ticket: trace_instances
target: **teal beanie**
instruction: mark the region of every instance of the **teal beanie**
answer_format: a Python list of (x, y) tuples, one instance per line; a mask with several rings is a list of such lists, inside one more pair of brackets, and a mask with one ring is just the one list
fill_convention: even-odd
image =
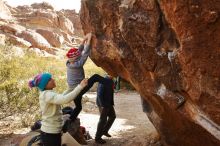
[(34, 87), (38, 87), (39, 90), (44, 91), (45, 88), (47, 84), (52, 77), (53, 76), (49, 73), (44, 73), (40, 74), (37, 74), (39, 75), (35, 76), (33, 80), (29, 81), (29, 87), (32, 87), (30, 88)]

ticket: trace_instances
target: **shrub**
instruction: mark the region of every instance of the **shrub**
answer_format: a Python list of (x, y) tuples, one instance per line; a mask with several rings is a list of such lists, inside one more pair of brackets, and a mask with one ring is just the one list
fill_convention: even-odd
[(1, 63), (0, 70), (0, 107), (1, 105), (0, 114), (0, 120), (8, 116), (20, 113), (24, 114), (27, 113), (39, 113), (38, 111), (39, 107), (38, 100), (39, 93), (38, 93), (37, 89), (30, 90), (27, 83), (33, 76), (41, 72), (49, 72), (53, 74), (57, 80), (57, 86), (56, 90), (59, 92), (66, 90), (65, 75), (65, 70), (64, 62), (60, 60), (54, 61), (54, 58), (43, 58), (26, 52), (26, 55), (22, 57), (15, 56), (14, 57), (10, 51), (12, 46), (1, 47), (0, 54), (0, 65)]
[[(57, 88), (56, 86), (55, 90), (59, 93), (61, 93), (67, 89), (66, 78), (66, 71), (65, 60), (61, 60), (49, 57), (40, 57), (34, 54), (26, 51), (24, 56), (20, 57), (13, 55), (12, 48), (13, 46), (8, 45), (0, 48), (0, 84), (0, 120), (9, 116), (14, 115), (18, 116), (19, 115), (22, 120), (24, 126), (29, 125), (35, 118), (39, 118), (39, 102), (38, 100), (39, 94), (38, 90), (34, 88), (31, 91), (28, 85), (28, 81), (33, 78), (36, 74), (44, 72), (50, 72), (53, 76), (56, 81)], [(95, 73), (104, 74), (104, 71), (100, 68), (96, 67), (94, 63), (89, 59), (85, 65), (85, 69), (86, 77), (88, 77)]]

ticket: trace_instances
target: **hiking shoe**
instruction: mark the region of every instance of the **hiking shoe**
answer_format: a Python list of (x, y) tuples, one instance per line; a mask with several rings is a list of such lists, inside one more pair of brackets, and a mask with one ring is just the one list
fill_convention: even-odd
[(113, 137), (108, 133), (104, 133), (103, 135), (107, 137)]
[(95, 139), (95, 142), (101, 144), (105, 144), (107, 142), (101, 138), (97, 138), (99, 139)]

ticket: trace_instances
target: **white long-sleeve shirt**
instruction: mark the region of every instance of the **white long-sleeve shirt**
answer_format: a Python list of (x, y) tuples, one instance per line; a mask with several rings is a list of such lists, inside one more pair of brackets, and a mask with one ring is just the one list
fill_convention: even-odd
[(63, 123), (62, 115), (61, 104), (64, 104), (69, 102), (76, 98), (77, 96), (83, 88), (80, 84), (73, 90), (73, 91), (65, 95), (56, 93), (52, 90), (46, 90), (41, 92), (39, 98), (40, 107), (42, 114), (42, 122), (41, 131), (45, 132), (46, 133), (60, 133), (62, 129)]

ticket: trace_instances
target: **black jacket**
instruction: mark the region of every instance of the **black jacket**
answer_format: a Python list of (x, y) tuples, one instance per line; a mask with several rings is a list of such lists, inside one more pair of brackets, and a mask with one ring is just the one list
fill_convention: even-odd
[(114, 105), (114, 84), (113, 80), (107, 77), (104, 77), (110, 81), (110, 84), (108, 86), (104, 86), (104, 85), (99, 83), (98, 85), (97, 92), (97, 98), (96, 100), (97, 106), (105, 107), (109, 107)]

